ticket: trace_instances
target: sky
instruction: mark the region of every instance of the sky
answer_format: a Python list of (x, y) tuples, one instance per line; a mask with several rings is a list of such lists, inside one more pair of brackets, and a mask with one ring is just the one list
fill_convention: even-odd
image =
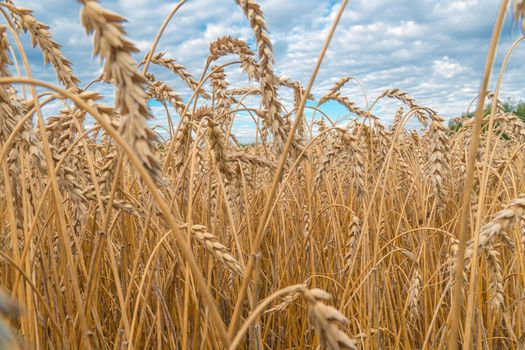
[[(431, 107), (447, 119), (457, 116), (466, 110), (478, 92), (492, 30), (500, 1), (488, 0), (350, 0), (315, 81), (313, 95), (319, 99), (337, 79), (348, 75), (357, 79), (364, 85), (368, 100), (373, 101), (384, 89), (397, 87), (409, 93), (421, 105)], [(341, 3), (333, 0), (259, 0), (267, 21), (275, 54), (275, 73), (307, 84), (319, 53)], [(196, 77), (200, 77), (208, 52), (209, 43), (222, 36), (229, 35), (245, 40), (256, 51), (253, 35), (241, 10), (233, 0), (188, 0), (171, 21), (158, 45), (157, 51), (163, 51), (183, 65)], [(73, 69), (84, 86), (101, 73), (101, 63), (92, 56), (92, 38), (86, 35), (80, 23), (79, 13), (82, 5), (78, 1), (64, 0), (15, 0), (16, 5), (33, 9), (35, 17), (48, 25), (55, 39), (62, 45), (65, 56), (74, 63)], [(177, 1), (155, 0), (102, 0), (101, 5), (126, 17), (128, 21), (125, 25), (129, 37), (142, 52), (136, 58), (140, 60), (148, 49), (165, 17)], [(505, 73), (500, 94), (501, 99), (514, 101), (525, 100), (525, 49), (519, 45), (512, 56)], [(510, 12), (501, 36), (491, 87), (496, 82), (505, 54), (514, 41), (523, 34)], [(39, 79), (56, 82), (52, 69), (42, 65), (42, 57), (37, 50), (28, 50), (33, 75)], [(182, 82), (163, 68), (152, 67), (151, 71), (161, 80), (167, 82), (184, 98), (190, 93)], [(388, 125), (392, 121), (399, 102), (383, 100), (372, 110)], [(234, 131), (241, 140), (250, 141), (254, 134), (253, 124), (249, 117), (240, 116)], [(362, 108), (366, 107), (364, 94), (355, 82), (350, 82), (341, 92)], [(231, 67), (226, 72), (232, 88), (251, 85), (238, 67)], [(347, 118), (347, 111), (335, 104), (328, 104), (324, 109), (333, 119)], [(166, 116), (159, 104), (151, 103), (155, 123), (166, 125)], [(111, 88), (99, 83), (95, 87), (111, 100)], [(288, 91), (280, 95), (286, 101), (293, 99)], [(24, 42), (28, 48), (30, 44), (27, 37)], [(231, 56), (219, 62), (231, 61)]]

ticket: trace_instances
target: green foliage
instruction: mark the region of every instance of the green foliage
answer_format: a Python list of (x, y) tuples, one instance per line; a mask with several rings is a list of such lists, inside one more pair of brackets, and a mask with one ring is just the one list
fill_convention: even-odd
[[(503, 108), (505, 113), (512, 113), (518, 116), (525, 122), (525, 101), (520, 100), (518, 103), (514, 104), (508, 101), (503, 103), (502, 102)], [(484, 111), (484, 115), (486, 115), (490, 113), (492, 106), (492, 104), (488, 104), (485, 109)], [(475, 113), (475, 112), (471, 111), (473, 112), (464, 113), (463, 116), (466, 117), (473, 117)]]
[(505, 112), (510, 112), (520, 117), (521, 120), (525, 122), (525, 101), (520, 101), (516, 104), (512, 104), (508, 102), (503, 103), (504, 108)]
[(525, 121), (525, 103), (524, 101), (520, 101), (515, 107), (516, 107), (514, 113), (515, 114), (521, 118), (521, 119)]
[[(525, 101), (520, 100), (518, 103), (513, 103), (509, 101), (502, 103), (504, 112), (507, 113), (512, 113), (518, 116), (525, 124)], [(462, 127), (461, 123), (456, 119), (452, 119), (449, 124), (449, 128), (452, 132), (456, 132)], [(470, 118), (474, 117), (475, 111), (470, 111), (462, 114), (462, 117)], [(491, 103), (485, 107), (483, 114), (486, 115), (490, 114), (492, 107)]]

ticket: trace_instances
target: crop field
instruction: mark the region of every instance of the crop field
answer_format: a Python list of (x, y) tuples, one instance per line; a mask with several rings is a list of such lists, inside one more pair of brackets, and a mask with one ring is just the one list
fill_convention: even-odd
[[(83, 27), (102, 66), (98, 81), (82, 85), (47, 25), (36, 19), (32, 11), (9, 0), (1, 1), (0, 58), (0, 349), (525, 349), (525, 121), (505, 108), (499, 93), (506, 60), (491, 92), (488, 88), (504, 17), (509, 16), (525, 31), (523, 1), (500, 1), (477, 98), (464, 110), (472, 113), (449, 120), (412, 97), (411, 92), (392, 87), (369, 99), (367, 109), (342, 92), (345, 85), (361, 83), (354, 77), (342, 77), (321, 96), (311, 96), (320, 65), (331, 66), (325, 54), (347, 1), (342, 1), (306, 84), (278, 75), (263, 6), (252, 0), (236, 0), (238, 10), (250, 26), (253, 43), (224, 35), (209, 43), (209, 56), (201, 72), (192, 72), (163, 51), (159, 41), (166, 26), (175, 25), (183, 2), (176, 3), (147, 50), (141, 53), (127, 35), (125, 19), (95, 0), (81, 0), (79, 26)], [(33, 78), (21, 37), (29, 37), (56, 75), (59, 85)], [(239, 114), (253, 118), (254, 143), (244, 144), (236, 138), (234, 123)], [(178, 91), (148, 71), (154, 66), (176, 76), (191, 92), (191, 98), (182, 98)], [(153, 123), (150, 100), (166, 106), (168, 124), (162, 138)], [(227, 75), (231, 65), (241, 66), (247, 87), (231, 88)], [(371, 109), (388, 101), (396, 103), (397, 111), (388, 124)], [(349, 116), (342, 123), (322, 110), (327, 102), (345, 107)], [(46, 113), (46, 104), (61, 103), (58, 113)], [(290, 109), (280, 100), (283, 93), (294, 97)], [(112, 86), (112, 96), (101, 96), (100, 85)]]

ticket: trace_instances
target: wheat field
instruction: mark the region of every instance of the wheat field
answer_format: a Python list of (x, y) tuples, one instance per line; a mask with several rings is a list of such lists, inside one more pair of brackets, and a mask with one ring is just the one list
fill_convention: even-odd
[[(347, 1), (343, 1), (307, 85), (276, 74), (264, 11), (255, 0), (236, 0), (252, 30), (255, 48), (240, 40), (226, 35), (210, 43), (208, 59), (201, 72), (192, 73), (157, 46), (164, 29), (186, 0), (174, 4), (149, 51), (140, 53), (126, 35), (124, 18), (93, 0), (80, 0), (80, 25), (92, 39), (93, 53), (103, 64), (103, 73), (95, 83), (82, 86), (47, 26), (34, 17), (32, 11), (7, 0), (0, 3), (4, 23), (0, 28), (0, 195), (0, 349), (525, 349), (525, 195), (525, 123), (516, 115), (505, 112), (498, 94), (506, 63), (521, 37), (506, 55), (494, 92), (487, 89), (504, 16), (511, 16), (524, 27), (525, 2), (502, 0), (477, 98), (473, 103), (474, 118), (458, 117), (449, 124), (436, 110), (419, 104), (409, 93), (393, 87), (370, 99), (370, 108), (360, 107), (341, 88), (359, 80), (344, 76), (320, 97), (311, 94), (317, 72), (325, 54)], [(56, 74), (58, 85), (34, 79), (20, 37), (27, 34)], [(150, 99), (174, 109), (180, 122), (167, 124), (168, 137), (160, 138), (151, 123)], [(250, 115), (254, 121), (255, 143), (245, 146), (236, 139), (233, 124), (238, 115)], [(155, 64), (183, 81), (192, 94), (189, 100), (147, 71)], [(372, 114), (372, 106), (394, 100), (399, 106), (391, 125), (382, 124), (385, 116)], [(247, 88), (231, 88), (226, 75), (231, 65), (240, 66), (245, 74)], [(327, 102), (341, 104), (349, 113), (344, 123), (337, 123), (321, 109)], [(57, 114), (47, 116), (42, 107), (57, 100), (63, 106)], [(101, 84), (113, 85), (114, 96), (104, 99), (96, 89)], [(293, 95), (293, 108), (284, 107), (279, 94)]]

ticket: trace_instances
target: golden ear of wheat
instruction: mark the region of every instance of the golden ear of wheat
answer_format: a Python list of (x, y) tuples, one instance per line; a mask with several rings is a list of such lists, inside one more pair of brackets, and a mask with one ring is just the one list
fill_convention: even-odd
[(215, 105), (215, 113), (217, 121), (221, 123), (221, 125), (223, 121), (229, 121), (228, 112), (230, 110), (231, 100), (227, 93), (228, 85), (229, 85), (226, 79), (226, 75), (223, 67), (213, 67), (213, 73), (211, 73), (211, 81), (212, 89)]
[(305, 290), (302, 293), (309, 306), (309, 314), (310, 320), (319, 338), (319, 342), (321, 346), (327, 349), (332, 350), (348, 349), (357, 350), (357, 346), (356, 342), (348, 337), (339, 327), (343, 324), (349, 321), (338, 309), (323, 303), (331, 298), (330, 294), (323, 290), (315, 289)]
[[(410, 110), (417, 109), (421, 108), (417, 103), (414, 98), (413, 98), (407, 93), (403, 91), (398, 88), (391, 89), (387, 89), (377, 98), (378, 100), (385, 97), (396, 99), (404, 103)], [(428, 118), (424, 113), (416, 112), (415, 114), (419, 121), (424, 127), (428, 126)]]
[(345, 264), (345, 271), (349, 271), (350, 265), (354, 258), (357, 243), (361, 234), (361, 230), (362, 224), (361, 220), (356, 216), (354, 215), (350, 224), (348, 231), (348, 235), (347, 240), (345, 246), (345, 258), (344, 256)]
[(327, 147), (322, 154), (313, 180), (314, 187), (316, 190), (319, 186), (324, 175), (324, 174), (328, 172), (332, 162), (338, 154), (342, 146), (337, 140), (333, 140)]
[(94, 54), (99, 56), (105, 60), (104, 69), (104, 79), (108, 81), (113, 80), (116, 87), (115, 103), (123, 119), (123, 134), (141, 160), (143, 164), (158, 185), (164, 186), (166, 183), (161, 174), (160, 164), (156, 154), (156, 135), (147, 125), (145, 121), (151, 117), (147, 102), (147, 95), (144, 89), (146, 82), (145, 78), (137, 72), (136, 64), (130, 53), (138, 51), (134, 45), (125, 38), (122, 24), (125, 20), (122, 16), (102, 8), (95, 0), (85, 0), (81, 13), (81, 20), (88, 33), (96, 32), (93, 40)]
[(418, 322), (422, 314), (421, 305), (421, 299), (420, 301), (422, 286), (422, 277), (420, 271), (418, 267), (416, 267), (413, 272), (410, 282), (410, 286), (407, 293), (408, 295), (407, 300), (409, 311), (409, 318), (414, 326)]
[(236, 39), (230, 36), (225, 36), (219, 38), (211, 43), (209, 47), (210, 56), (210, 60), (214, 61), (222, 57), (230, 54), (234, 54), (238, 56), (241, 62), (241, 67), (246, 73), (250, 79), (259, 80), (260, 76), (260, 68), (253, 57), (255, 54), (249, 47), (247, 43), (239, 39)]
[(334, 84), (325, 95), (320, 98), (318, 102), (318, 107), (329, 101), (334, 101), (339, 103), (345, 107), (349, 112), (358, 116), (359, 117), (364, 117), (364, 118), (372, 116), (372, 114), (358, 107), (346, 97), (341, 95), (340, 91), (343, 86), (352, 78), (349, 77), (343, 77), (334, 83)]
[[(212, 234), (208, 232), (205, 226), (201, 225), (191, 225), (191, 232), (195, 240), (203, 245), (207, 251), (211, 253), (214, 257), (225, 265), (229, 269), (237, 274), (242, 278), (244, 274), (244, 270), (240, 264), (229, 252), (225, 246), (218, 242), (216, 237)], [(187, 228), (187, 224), (180, 227), (183, 228)]]
[(330, 350), (342, 350), (346, 349), (353, 350), (357, 350), (357, 343), (354, 339), (350, 339), (347, 334), (339, 328), (350, 321), (337, 309), (331, 306), (325, 304), (325, 302), (331, 299), (331, 295), (322, 289), (317, 288), (309, 289), (304, 285), (298, 285), (290, 290), (290, 294), (284, 297), (282, 302), (264, 313), (281, 312), (287, 308), (301, 296), (307, 302), (309, 319), (319, 339), (319, 343), (322, 348)]
[(430, 159), (430, 179), (434, 190), (434, 194), (438, 207), (442, 210), (447, 193), (450, 173), (450, 163), (449, 158), (450, 150), (448, 137), (443, 118), (433, 114), (432, 113), (431, 118), (432, 119), (429, 132), (429, 149), (428, 151)]
[[(267, 129), (271, 130), (273, 137), (273, 147), (277, 157), (281, 154), (284, 147), (284, 144), (290, 129), (290, 125), (286, 123), (282, 116), (282, 105), (278, 97), (276, 85), (277, 80), (273, 68), (273, 49), (262, 10), (255, 0), (234, 0), (240, 6), (248, 20), (253, 31), (257, 42), (260, 73), (260, 88), (262, 95), (262, 103), (267, 113), (267, 117), (263, 119), (264, 124)], [(300, 141), (296, 136), (292, 144), (292, 153), (298, 154), (302, 149)]]
[[(181, 78), (192, 91), (197, 91), (198, 83), (183, 65), (177, 63), (175, 59), (165, 57), (167, 53), (163, 52), (160, 52), (152, 56), (151, 63), (158, 65), (165, 68), (169, 70)], [(199, 90), (199, 95), (208, 100), (210, 97), (201, 87)], [(145, 58), (141, 63), (142, 65), (145, 61)]]
[(153, 98), (160, 102), (169, 102), (175, 109), (180, 116), (182, 116), (184, 109), (185, 111), (186, 106), (182, 98), (170, 87), (164, 82), (153, 79), (149, 85), (147, 93), (149, 97)]
[(72, 64), (64, 55), (60, 49), (61, 45), (54, 41), (47, 25), (40, 22), (32, 15), (33, 11), (29, 9), (21, 7), (16, 7), (12, 1), (8, 1), (7, 6), (15, 24), (15, 28), (30, 33), (33, 47), (38, 46), (42, 52), (45, 64), (51, 63), (56, 73), (57, 78), (66, 88), (76, 90), (78, 89), (77, 85), (79, 82), (78, 78), (74, 75), (72, 68)]

